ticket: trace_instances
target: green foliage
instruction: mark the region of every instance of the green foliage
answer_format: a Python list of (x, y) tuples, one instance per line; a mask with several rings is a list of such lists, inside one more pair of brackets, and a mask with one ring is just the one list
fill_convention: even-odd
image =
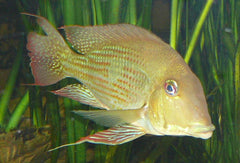
[[(9, 126), (9, 124), (7, 125), (7, 121), (8, 121), (6, 118), (7, 115), (9, 102), (13, 93), (14, 87), (15, 86), (18, 74), (21, 63), (22, 57), (22, 50), (19, 50), (15, 59), (11, 72), (6, 85), (5, 87), (4, 94), (1, 96), (0, 101), (0, 126), (1, 128), (5, 128), (5, 126), (7, 126)], [(10, 124), (11, 128), (15, 128), (17, 124), (13, 125), (11, 122), (15, 121), (15, 118), (20, 119), (15, 116), (11, 118), (11, 120)], [(21, 112), (23, 111), (19, 111), (23, 109), (24, 111), (27, 106), (26, 104), (25, 108), (18, 108), (18, 106), (15, 110), (15, 114), (17, 112)], [(18, 49), (22, 49), (23, 47), (23, 43), (20, 48)], [(7, 131), (8, 129), (9, 131), (9, 127), (7, 127)]]

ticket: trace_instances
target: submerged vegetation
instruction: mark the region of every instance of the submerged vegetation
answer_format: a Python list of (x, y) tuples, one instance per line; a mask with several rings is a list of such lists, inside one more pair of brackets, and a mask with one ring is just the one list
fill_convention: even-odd
[[(146, 136), (129, 143), (117, 146), (95, 145), (85, 143), (80, 145), (67, 147), (67, 153), (58, 154), (66, 149), (57, 150), (53, 151), (49, 157), (52, 162), (56, 162), (63, 154), (67, 158), (63, 158), (69, 162), (156, 162), (227, 162), (239, 162), (240, 158), (240, 66), (240, 2), (236, 0), (229, 1), (225, 0), (214, 1), (214, 0), (199, 1), (195, 0), (189, 1), (185, 1), (171, 0), (171, 26), (170, 45), (182, 55), (201, 81), (206, 95), (210, 113), (213, 123), (216, 128), (211, 139), (204, 140), (188, 137), (168, 137)], [(22, 43), (18, 46), (17, 53), (6, 85), (0, 99), (0, 126), (2, 131), (7, 132), (18, 128), (26, 111), (29, 110), (29, 114), (31, 127), (42, 128), (49, 124), (52, 126), (50, 130), (51, 136), (51, 146), (47, 146), (45, 151), (56, 146), (77, 141), (79, 138), (103, 129), (103, 127), (96, 125), (92, 122), (77, 116), (70, 112), (75, 108), (88, 109), (88, 107), (66, 98), (59, 98), (50, 93), (49, 90), (53, 90), (60, 86), (77, 81), (70, 79), (65, 79), (55, 85), (47, 87), (41, 87), (29, 85), (23, 86), (17, 85), (18, 80), (34, 84), (29, 67), (29, 61), (26, 56), (25, 43), (22, 39)], [(40, 1), (22, 0), (18, 2), (19, 11), (45, 16), (52, 24), (58, 27), (65, 25), (75, 24), (84, 25), (95, 25), (121, 23), (128, 23), (138, 25), (150, 30), (151, 28), (151, 18), (152, 0), (64, 0), (56, 1), (52, 0)], [(14, 92), (19, 91), (22, 86), (26, 89), (17, 95), (22, 97), (13, 109), (8, 107)], [(21, 16), (27, 30), (27, 32), (37, 28), (29, 22), (29, 17)], [(25, 74), (19, 78), (18, 73)]]

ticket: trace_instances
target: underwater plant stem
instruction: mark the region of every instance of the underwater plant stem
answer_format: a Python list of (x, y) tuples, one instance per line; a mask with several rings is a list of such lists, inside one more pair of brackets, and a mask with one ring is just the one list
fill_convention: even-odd
[(102, 13), (101, 8), (101, 4), (100, 0), (92, 0), (92, 9), (93, 21), (93, 25), (102, 25), (103, 23)]
[(235, 56), (235, 91), (237, 95), (240, 95), (240, 43), (238, 43), (237, 50)]
[[(236, 53), (235, 58), (235, 116), (234, 118), (235, 124), (239, 124), (237, 125), (235, 125), (235, 131), (239, 133), (240, 127), (240, 117), (239, 119), (240, 111), (240, 41), (238, 44)], [(239, 148), (240, 142), (239, 137), (240, 136), (236, 134), (235, 137), (236, 142), (237, 140), (236, 145), (236, 147)], [(238, 156), (240, 155), (236, 156), (236, 160), (240, 160), (240, 156)]]
[(182, 16), (184, 3), (184, 1), (179, 1), (178, 6), (177, 20), (176, 33), (176, 50), (177, 48), (178, 43), (177, 45), (177, 43), (179, 39), (179, 36), (181, 27), (181, 23), (182, 19), (181, 20)]
[(63, 9), (63, 13), (64, 25), (69, 25), (74, 24), (75, 20), (75, 16), (74, 3), (75, 0), (63, 0), (62, 5)]
[[(71, 114), (72, 104), (70, 99), (64, 98), (65, 114), (66, 123), (67, 131), (67, 135), (68, 143), (71, 143), (75, 141), (74, 136), (74, 124), (72, 120)], [(75, 151), (74, 153), (75, 147), (73, 146), (69, 146), (67, 150), (68, 156), (68, 162), (74, 162), (75, 158)]]
[(207, 0), (207, 1), (200, 17), (197, 23), (194, 31), (189, 45), (184, 59), (187, 64), (188, 64), (190, 59), (192, 55), (192, 53), (195, 47), (196, 43), (198, 39), (198, 37), (204, 22), (209, 12), (214, 1), (215, 0)]
[(27, 108), (29, 103), (29, 91), (27, 91), (20, 101), (18, 105), (16, 107), (10, 119), (6, 128), (6, 132), (8, 132), (12, 129), (16, 128), (20, 121), (22, 116)]
[(42, 113), (43, 109), (42, 104), (42, 96), (40, 92), (40, 88), (38, 86), (34, 86), (29, 88), (29, 96), (30, 102), (29, 104), (31, 113), (31, 117), (33, 125), (37, 127), (38, 128), (43, 126), (44, 122), (44, 117)]
[(137, 21), (136, 12), (136, 0), (129, 0), (129, 7), (128, 5), (129, 11), (129, 23), (132, 24), (136, 25)]
[(52, 9), (50, 1), (39, 1), (40, 8), (39, 8), (41, 15), (45, 16), (53, 25), (56, 25), (56, 22), (55, 21), (53, 9)]
[[(82, 21), (83, 19), (82, 25), (87, 26), (85, 25), (90, 25), (91, 14), (90, 13), (89, 2), (85, 0), (81, 0), (81, 4), (79, 3), (78, 2), (79, 6), (82, 6), (81, 9), (82, 13), (83, 17), (82, 15)], [(74, 11), (77, 11), (77, 7), (76, 10)], [(79, 24), (78, 21), (77, 23)]]
[[(240, 121), (238, 117), (240, 112), (240, 43), (238, 43), (237, 50), (235, 56), (235, 74), (234, 78), (235, 86), (234, 85), (235, 89), (235, 109), (236, 115), (235, 113), (235, 118), (234, 118), (236, 123), (239, 124)], [(237, 125), (236, 128), (238, 127)]]
[(120, 8), (121, 0), (114, 0), (110, 1), (111, 5), (110, 3), (109, 10), (110, 10), (108, 14), (109, 14), (109, 23), (110, 23), (114, 24), (119, 23), (119, 12)]
[(176, 36), (177, 31), (176, 33), (177, 27), (177, 15), (178, 11), (177, 13), (178, 5), (178, 0), (172, 0), (171, 13), (171, 20), (170, 35), (170, 44), (173, 49), (176, 49), (176, 41), (177, 43), (176, 39), (177, 35)]
[(185, 31), (186, 35), (185, 33), (185, 39), (186, 45), (184, 46), (188, 47), (189, 43), (189, 32), (190, 34), (189, 29), (189, 3), (191, 2), (187, 1), (186, 0), (185, 7), (186, 5), (185, 19), (185, 24), (184, 22), (185, 26), (186, 33)]
[(152, 0), (145, 0), (142, 5), (143, 7), (144, 5), (143, 11), (142, 9), (141, 14), (139, 18), (138, 17), (137, 25), (142, 27), (146, 29), (150, 29), (151, 27), (151, 16), (152, 4)]
[(14, 87), (19, 70), (20, 65), (22, 58), (22, 50), (23, 44), (19, 46), (20, 48), (18, 50), (16, 58), (14, 61), (12, 69), (8, 80), (4, 90), (4, 94), (2, 96), (0, 100), (0, 126), (3, 126), (4, 124), (5, 117), (8, 107), (7, 107), (9, 103)]
[[(48, 110), (50, 114), (49, 113), (49, 118), (51, 126), (51, 142), (52, 146), (59, 146), (61, 142), (61, 121), (58, 101), (57, 96), (56, 96), (51, 93), (49, 93), (46, 95), (47, 99), (46, 106), (46, 110)], [(52, 163), (57, 162), (58, 158), (59, 152), (58, 150), (52, 152), (51, 161)]]
[(177, 43), (179, 38), (178, 38), (179, 36), (181, 24), (182, 13), (183, 7), (183, 1), (173, 0), (172, 0), (171, 13), (171, 19), (170, 36), (170, 44), (172, 48), (176, 50), (177, 48)]
[[(72, 118), (72, 119), (74, 126), (74, 142), (77, 142), (79, 139), (80, 138), (85, 136), (85, 127), (87, 126), (86, 121), (87, 120), (82, 118), (84, 117), (74, 117), (77, 115), (73, 115)], [(77, 154), (75, 156), (75, 161), (81, 163), (81, 162), (84, 163), (86, 162), (86, 143), (82, 143), (75, 146), (75, 151)], [(80, 108), (83, 109), (83, 105), (82, 105), (77, 101), (73, 101), (72, 99), (71, 103), (72, 109)]]
[(93, 17), (93, 25), (96, 25), (97, 24), (97, 20), (96, 7), (94, 1), (95, 0), (91, 0), (91, 4), (93, 5), (91, 5)]
[[(82, 122), (85, 120), (81, 119), (80, 121), (76, 120), (74, 122), (75, 139), (75, 142), (79, 140), (80, 137), (84, 137), (85, 135), (85, 127), (86, 123)], [(86, 143), (82, 143), (84, 144), (80, 144), (76, 146), (75, 147), (76, 153), (78, 153), (75, 157), (76, 162), (84, 162), (82, 163), (86, 162)]]

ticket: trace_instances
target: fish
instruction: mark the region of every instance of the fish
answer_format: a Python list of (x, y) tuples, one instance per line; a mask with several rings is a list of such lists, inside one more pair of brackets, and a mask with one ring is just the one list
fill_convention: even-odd
[(30, 65), (35, 82), (34, 85), (45, 86), (51, 85), (67, 77), (73, 78), (79, 81), (79, 83), (71, 84), (51, 92), (57, 95), (72, 99), (99, 109), (97, 110), (75, 110), (74, 113), (83, 117), (94, 121), (98, 124), (108, 127), (108, 129), (80, 138), (79, 141), (54, 148), (54, 150), (65, 146), (80, 144), (86, 142), (98, 144), (116, 145), (125, 143), (136, 139), (144, 135), (169, 136), (189, 136), (198, 138), (207, 139), (211, 137), (215, 128), (211, 121), (206, 100), (201, 82), (185, 62), (179, 53), (172, 48), (153, 33), (143, 28), (129, 24), (114, 24), (90, 26), (84, 26), (74, 25), (61, 27), (58, 29), (64, 31), (65, 35), (61, 35), (58, 30), (43, 17), (26, 13), (23, 14), (35, 17), (38, 24), (43, 30), (45, 34), (39, 34), (35, 32), (30, 32), (27, 37), (27, 44), (28, 54), (31, 60)]

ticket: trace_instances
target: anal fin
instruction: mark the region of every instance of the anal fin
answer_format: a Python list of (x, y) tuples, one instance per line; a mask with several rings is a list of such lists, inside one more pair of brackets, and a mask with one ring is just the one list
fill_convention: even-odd
[(75, 143), (80, 144), (86, 142), (88, 142), (96, 144), (102, 144), (113, 145), (117, 145), (125, 143), (135, 139), (142, 136), (146, 134), (142, 128), (140, 127), (135, 126), (131, 125), (121, 125), (123, 126), (118, 126), (110, 129), (98, 132), (92, 135), (87, 136), (82, 138), (78, 141)]

